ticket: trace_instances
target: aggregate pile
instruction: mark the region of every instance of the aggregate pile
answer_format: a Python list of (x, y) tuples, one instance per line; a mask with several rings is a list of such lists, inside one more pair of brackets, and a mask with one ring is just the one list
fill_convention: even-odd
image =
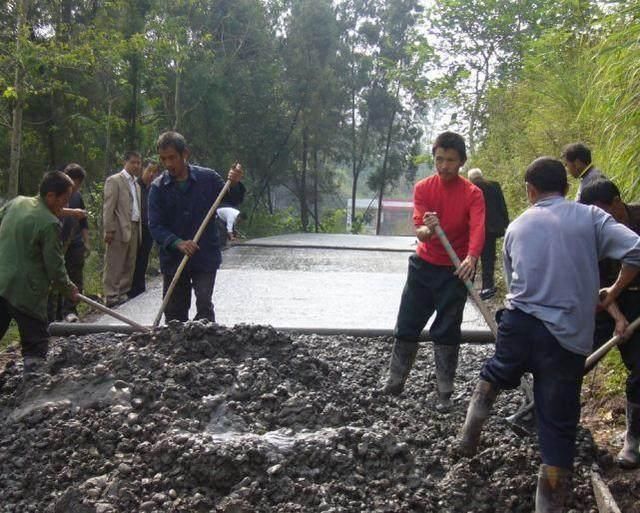
[[(435, 384), (430, 344), (424, 344), (403, 396), (396, 398), (376, 394), (390, 351), (389, 339), (305, 336), (289, 337), (268, 327), (241, 325), (230, 328), (195, 321), (184, 325), (176, 323), (147, 334), (129, 336), (108, 334), (60, 339), (51, 348), (46, 373), (23, 385), (21, 364), (12, 359), (0, 376), (0, 512), (94, 513), (137, 512), (432, 512), (449, 513), (532, 512), (538, 460), (536, 441), (515, 437), (502, 418), (514, 412), (522, 400), (519, 392), (502, 393), (486, 428), (478, 456), (458, 459), (453, 448), (481, 364), (493, 348), (464, 345), (456, 385), (456, 404), (449, 414), (434, 410)], [(596, 512), (589, 479), (596, 452), (588, 431), (580, 431), (572, 512)]]

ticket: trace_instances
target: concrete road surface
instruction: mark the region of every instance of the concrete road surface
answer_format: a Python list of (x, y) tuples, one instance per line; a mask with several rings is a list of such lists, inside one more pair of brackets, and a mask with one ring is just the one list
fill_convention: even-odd
[[(356, 330), (387, 330), (390, 334), (395, 324), (402, 289), (406, 278), (408, 256), (415, 251), (415, 239), (411, 237), (397, 237), (320, 234), (294, 234), (251, 240), (223, 251), (223, 264), (217, 275), (214, 300), (217, 321), (222, 324), (233, 325), (238, 323), (269, 324), (277, 328)], [(117, 311), (142, 324), (151, 325), (161, 304), (161, 280), (157, 279), (148, 284), (148, 291), (119, 307)], [(465, 308), (463, 329), (488, 329), (475, 307), (469, 301)], [(114, 324), (120, 322), (105, 316), (96, 322)], [(190, 312), (191, 319), (195, 314), (195, 303)]]

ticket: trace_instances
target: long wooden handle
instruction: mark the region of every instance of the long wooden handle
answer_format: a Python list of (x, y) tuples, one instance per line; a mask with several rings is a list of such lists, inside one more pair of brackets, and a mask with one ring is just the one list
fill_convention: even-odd
[[(585, 374), (592, 370), (603, 357), (611, 350), (627, 340), (619, 335), (616, 335), (608, 341), (590, 355), (585, 362)], [(629, 335), (640, 327), (640, 317), (639, 317), (630, 323), (626, 331)]]
[(133, 327), (141, 331), (148, 331), (150, 329), (131, 320), (119, 313), (81, 294), (78, 294), (79, 299), (83, 302), (92, 307)]
[[(494, 318), (491, 314), (483, 301), (482, 301), (470, 280), (465, 280), (464, 283), (477, 308), (478, 308), (494, 336), (495, 338), (497, 335), (497, 325)], [(446, 235), (440, 225), (436, 225), (435, 232), (457, 270), (460, 268), (461, 262), (451, 245)]]
[[(185, 254), (176, 271), (169, 287), (165, 295), (159, 311), (153, 323), (153, 327), (157, 327), (160, 321), (168, 303), (173, 293), (177, 283), (181, 275), (189, 260), (190, 256)], [(197, 244), (215, 213), (219, 205), (231, 186), (231, 181), (227, 180), (208, 212), (201, 224), (192, 241)]]

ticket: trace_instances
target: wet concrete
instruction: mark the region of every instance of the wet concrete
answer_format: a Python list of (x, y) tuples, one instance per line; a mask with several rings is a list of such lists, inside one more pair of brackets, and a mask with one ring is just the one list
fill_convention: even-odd
[[(515, 437), (502, 418), (520, 403), (519, 393), (505, 390), (497, 400), (476, 456), (462, 459), (455, 453), (456, 439), (481, 365), (494, 349), (487, 345), (465, 345), (461, 354), (451, 412), (441, 413), (433, 408), (436, 392), (432, 345), (423, 343), (402, 396), (381, 396), (376, 392), (388, 362), (390, 339), (306, 336), (290, 337), (261, 326), (240, 326), (230, 329), (210, 323), (172, 323), (151, 333), (127, 337), (108, 334), (57, 339), (41, 374), (24, 383), (17, 353), (0, 376), (0, 513), (117, 513), (146, 512), (187, 513), (286, 513), (317, 512), (340, 513), (528, 513), (532, 511), (539, 451), (535, 440)], [(596, 450), (588, 432), (579, 429), (575, 475), (567, 513), (597, 513), (589, 478)]]
[[(217, 276), (214, 298), (217, 322), (229, 326), (241, 323), (272, 325), (276, 328), (386, 330), (391, 333), (395, 323), (403, 286), (406, 278), (408, 257), (415, 251), (414, 237), (383, 237), (344, 235), (295, 234), (253, 240), (248, 243), (231, 247), (223, 253), (223, 264)], [(161, 281), (151, 282), (146, 293), (119, 307), (118, 311), (137, 322), (148, 325), (152, 323), (162, 300)], [(482, 329), (487, 327), (473, 304), (468, 303), (464, 314), (463, 329)], [(105, 315), (96, 322), (114, 324), (120, 322)], [(189, 315), (195, 317), (195, 304)]]

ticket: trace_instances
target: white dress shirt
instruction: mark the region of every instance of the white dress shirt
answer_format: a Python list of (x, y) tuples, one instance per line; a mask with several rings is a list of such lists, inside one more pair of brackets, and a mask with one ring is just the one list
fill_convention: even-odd
[(131, 222), (140, 222), (140, 209), (139, 200), (136, 187), (136, 178), (123, 169), (121, 173), (127, 181), (133, 199), (132, 204), (132, 211)]

